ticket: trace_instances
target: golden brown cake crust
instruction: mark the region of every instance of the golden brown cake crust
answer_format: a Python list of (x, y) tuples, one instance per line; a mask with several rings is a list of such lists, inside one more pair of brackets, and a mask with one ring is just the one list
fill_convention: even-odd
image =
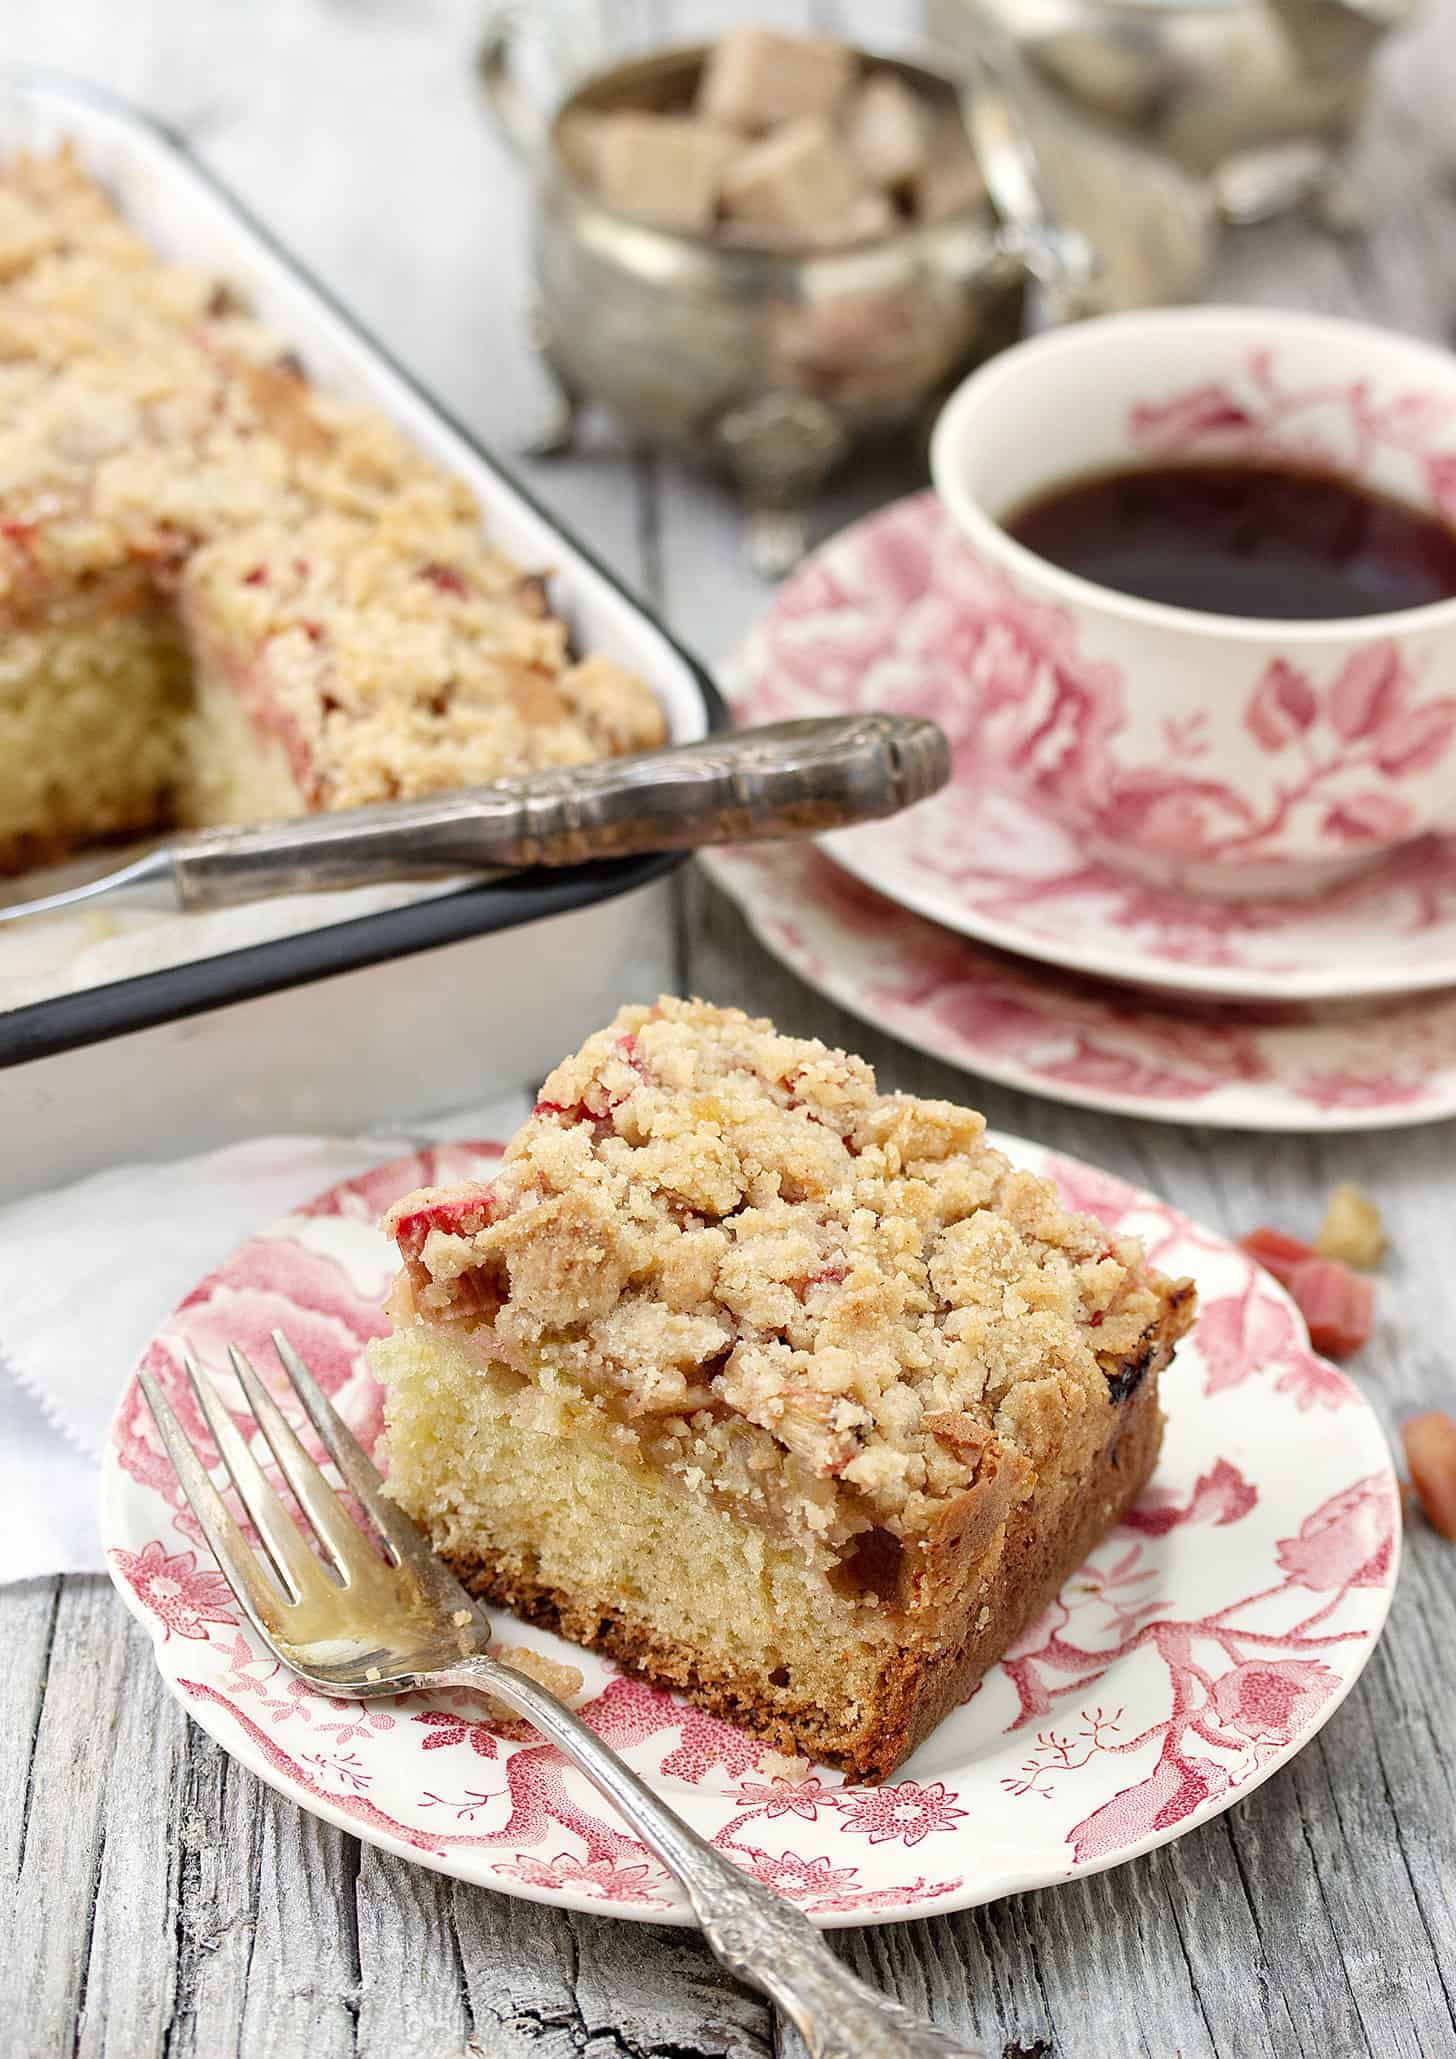
[[(1042, 1519), (1036, 1504), (1023, 1502), (1008, 1524), (1002, 1568), (983, 1620), (969, 1624), (963, 1640), (929, 1662), (907, 1649), (883, 1669), (879, 1693), (854, 1735), (829, 1728), (822, 1708), (774, 1688), (754, 1693), (741, 1674), (705, 1663), (703, 1654), (662, 1635), (644, 1620), (634, 1620), (619, 1598), (576, 1596), (544, 1584), (527, 1568), (498, 1556), (488, 1562), (452, 1552), (449, 1563), (471, 1593), (614, 1660), (788, 1753), (808, 1753), (862, 1783), (883, 1781), (962, 1702), (1136, 1500), (1156, 1466), (1163, 1430), (1154, 1364), (1124, 1405), (1115, 1433), (1077, 1494), (1075, 1515), (1063, 1528)], [(1166, 1363), (1172, 1338), (1153, 1355)]]

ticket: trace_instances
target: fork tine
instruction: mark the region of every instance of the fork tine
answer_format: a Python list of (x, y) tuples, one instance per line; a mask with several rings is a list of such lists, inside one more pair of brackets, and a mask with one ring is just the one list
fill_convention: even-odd
[(382, 1477), (282, 1329), (273, 1331), (272, 1340), (280, 1360), (319, 1437), (343, 1478), (397, 1560), (427, 1558), (432, 1566), (439, 1562), (414, 1522), (384, 1492)]
[(255, 1627), (271, 1643), (282, 1602), (195, 1451), (152, 1374), (142, 1370), (138, 1378), (153, 1417), (184, 1492), (229, 1586)]
[(259, 1535), (283, 1587), (293, 1601), (324, 1598), (337, 1591), (231, 1419), (212, 1384), (188, 1351), (183, 1357), (187, 1374), (207, 1421), (221, 1459)]
[(309, 1455), (240, 1347), (229, 1345), (229, 1357), (257, 1421), (299, 1505), (346, 1584), (377, 1575), (385, 1565), (362, 1532), (346, 1512), (335, 1493)]

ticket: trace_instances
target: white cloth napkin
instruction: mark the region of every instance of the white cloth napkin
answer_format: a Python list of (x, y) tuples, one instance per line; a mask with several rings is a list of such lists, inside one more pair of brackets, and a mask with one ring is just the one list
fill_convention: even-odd
[(510, 1136), (530, 1106), (524, 1091), (399, 1137), (267, 1137), (173, 1163), (122, 1167), (0, 1208), (0, 1583), (55, 1573), (99, 1570), (104, 1566), (96, 1515), (98, 1463), (119, 1392), (158, 1326), (194, 1285), (244, 1239), (332, 1185), (430, 1140)]

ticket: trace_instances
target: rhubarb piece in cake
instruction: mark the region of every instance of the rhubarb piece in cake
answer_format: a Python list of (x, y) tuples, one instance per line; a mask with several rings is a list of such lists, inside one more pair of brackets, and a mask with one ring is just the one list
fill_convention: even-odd
[(1063, 1209), (1054, 1188), (985, 1144), (982, 1117), (962, 1107), (880, 1092), (866, 1063), (733, 1011), (672, 999), (628, 1009), (553, 1074), (493, 1181), (411, 1194), (386, 1221), (404, 1262), (391, 1302), (395, 1331), (370, 1349), (387, 1394), (391, 1488), (473, 1590), (616, 1657), (791, 1752), (808, 1752), (866, 1778), (884, 1777), (973, 1686), (1129, 1505), (1153, 1469), (1161, 1434), (1157, 1376), (1192, 1317), (1193, 1289), (1150, 1272), (1137, 1245)]

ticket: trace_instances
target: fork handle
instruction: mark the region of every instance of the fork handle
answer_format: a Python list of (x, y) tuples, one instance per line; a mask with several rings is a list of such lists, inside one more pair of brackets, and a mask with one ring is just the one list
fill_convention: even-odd
[(418, 1678), (422, 1689), (464, 1685), (487, 1691), (521, 1715), (585, 1775), (681, 1883), (715, 1958), (736, 1976), (767, 1994), (795, 2024), (811, 2059), (986, 2059), (982, 2048), (960, 2044), (863, 1983), (841, 1963), (803, 1913), (735, 1866), (680, 1818), (581, 1719), (527, 1675), (484, 1654), (447, 1670)]

